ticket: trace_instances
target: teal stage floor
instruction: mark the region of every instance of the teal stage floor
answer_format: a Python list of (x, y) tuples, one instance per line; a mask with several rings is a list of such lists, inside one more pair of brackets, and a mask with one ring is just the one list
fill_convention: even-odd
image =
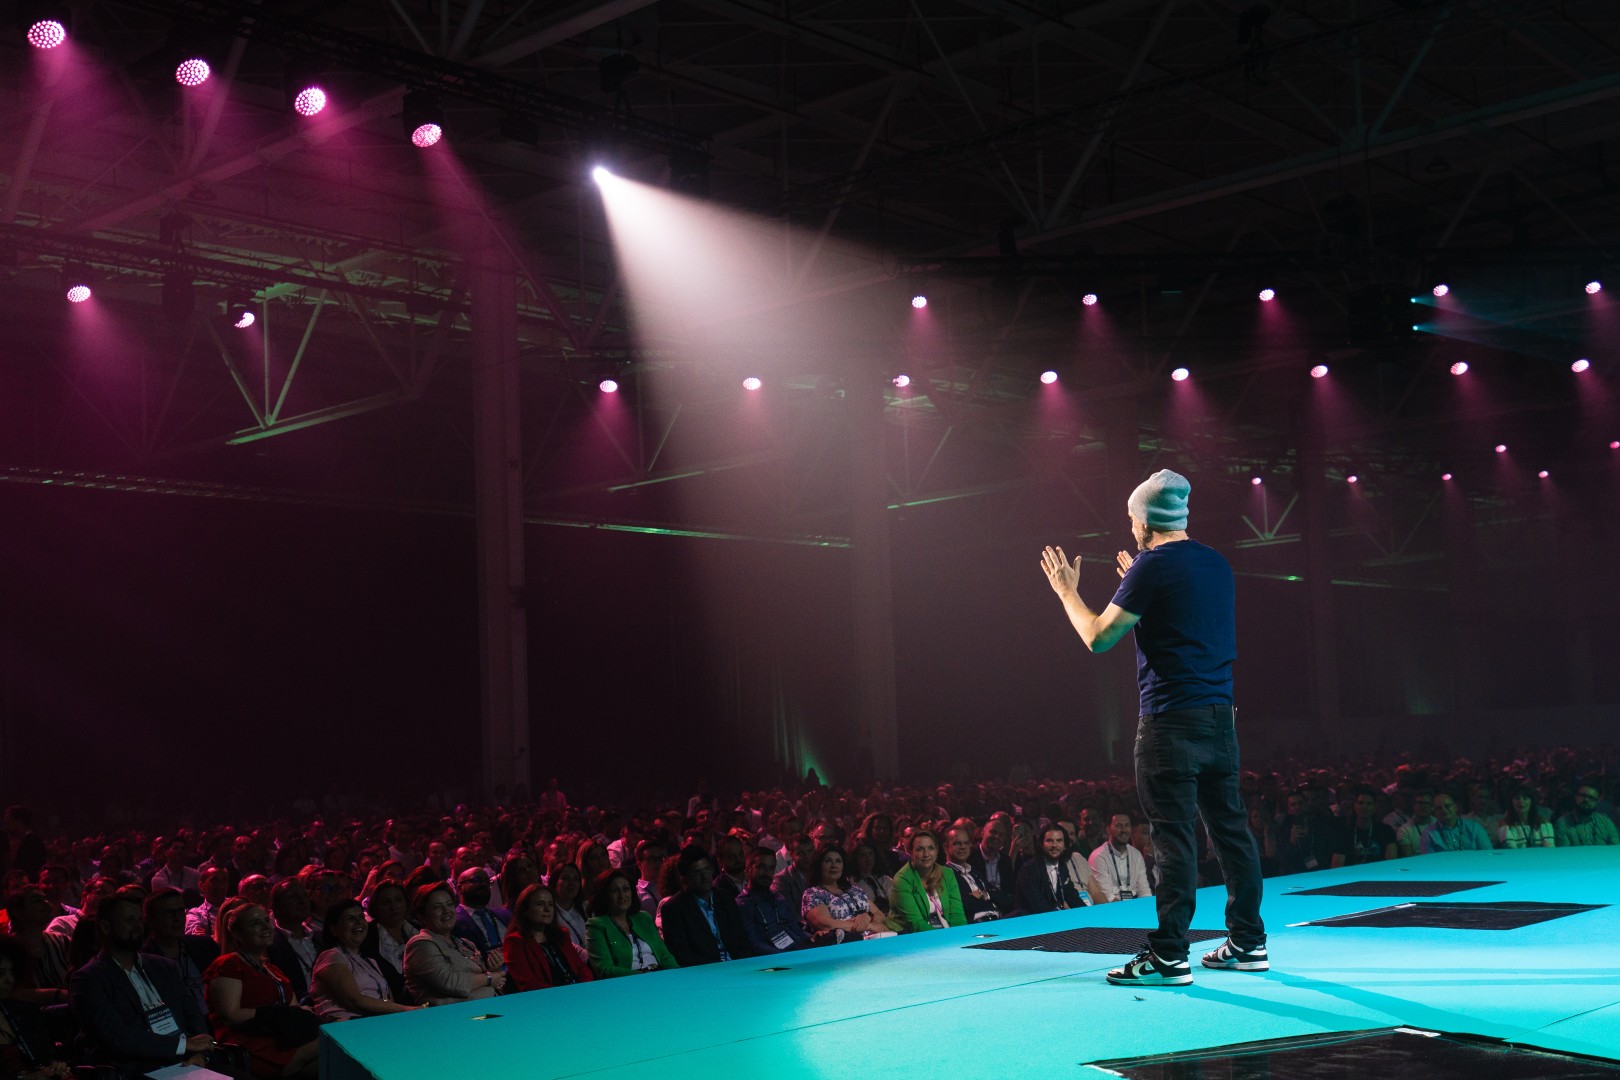
[[(1620, 848), (1444, 854), (1268, 881), (1264, 904), (1273, 968), (1264, 974), (1217, 973), (1195, 966), (1194, 986), (1132, 990), (1106, 985), (1102, 973), (1125, 955), (974, 949), (989, 933), (1004, 941), (1081, 927), (1149, 927), (1154, 922), (1151, 899), (687, 970), (672, 971), (335, 1025), (323, 1029), (322, 1076), (330, 1080), (441, 1080), (452, 1077), (660, 1077), (879, 1075), (973, 1077), (1102, 1076), (1089, 1062), (1272, 1039), (1397, 1026), (1485, 1036), (1558, 1051), (1620, 1060), (1620, 906), (1598, 908), (1511, 930), (1326, 927), (1295, 924), (1416, 901), (1476, 904), (1529, 901), (1607, 906), (1620, 898)], [(1443, 896), (1304, 896), (1301, 890), (1364, 881), (1495, 881), (1499, 884)], [(1220, 930), (1224, 889), (1201, 890), (1193, 928)]]

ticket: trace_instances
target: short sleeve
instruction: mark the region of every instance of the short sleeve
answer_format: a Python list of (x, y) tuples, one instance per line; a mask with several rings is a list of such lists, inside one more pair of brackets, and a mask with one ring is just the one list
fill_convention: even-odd
[(1147, 551), (1139, 554), (1125, 574), (1111, 602), (1126, 612), (1139, 617), (1145, 614), (1153, 592), (1155, 575), (1154, 570), (1155, 561)]

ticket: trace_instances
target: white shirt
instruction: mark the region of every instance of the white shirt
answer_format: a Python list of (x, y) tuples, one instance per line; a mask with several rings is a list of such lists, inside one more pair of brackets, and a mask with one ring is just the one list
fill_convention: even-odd
[(1116, 850), (1112, 843), (1105, 843), (1097, 848), (1091, 855), (1088, 861), (1099, 902), (1113, 902), (1119, 900), (1122, 887), (1131, 889), (1134, 897), (1151, 896), (1152, 892), (1147, 876), (1145, 860), (1134, 846), (1127, 844), (1123, 853)]
[(196, 868), (184, 867), (172, 873), (166, 864), (154, 873), (151, 884), (153, 892), (164, 888), (172, 888), (184, 891), (198, 888), (200, 873)]

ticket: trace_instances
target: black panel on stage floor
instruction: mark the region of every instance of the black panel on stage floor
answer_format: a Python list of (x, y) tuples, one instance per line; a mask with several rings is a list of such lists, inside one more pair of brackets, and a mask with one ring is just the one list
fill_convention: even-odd
[(1563, 904), (1528, 901), (1506, 901), (1495, 903), (1410, 903), (1321, 919), (1293, 925), (1326, 927), (1425, 928), (1504, 931), (1515, 929), (1602, 908), (1608, 905)]
[(1289, 896), (1309, 896), (1313, 895), (1358, 897), (1363, 896), (1375, 897), (1390, 896), (1434, 897), (1505, 883), (1500, 881), (1359, 881), (1318, 888), (1286, 891)]
[[(1082, 927), (1053, 933), (980, 943), (966, 948), (1017, 951), (1042, 951), (1058, 953), (1134, 954), (1145, 947), (1150, 928)], [(1225, 938), (1225, 931), (1195, 930), (1188, 931), (1189, 943)]]

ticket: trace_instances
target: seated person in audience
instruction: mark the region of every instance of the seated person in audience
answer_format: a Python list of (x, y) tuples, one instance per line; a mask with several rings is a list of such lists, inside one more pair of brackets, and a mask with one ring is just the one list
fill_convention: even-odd
[(58, 1080), (71, 1074), (69, 1066), (58, 1058), (54, 1044), (47, 1034), (37, 1007), (10, 998), (15, 986), (15, 973), (27, 957), (21, 947), (6, 934), (0, 934), (0, 1077), (22, 1080)]
[(910, 859), (895, 876), (888, 922), (890, 928), (903, 934), (964, 925), (966, 920), (955, 873), (940, 861), (938, 840), (930, 830), (918, 829), (910, 837)]
[[(508, 974), (491, 965), (476, 944), (454, 935), (456, 899), (448, 884), (439, 882), (422, 886), (414, 897), (414, 919), (423, 929), (407, 943), (405, 954), (405, 977), (407, 988), (416, 1002), (427, 1004), (442, 1004), (493, 997), (504, 990)], [(497, 952), (492, 958), (498, 966), (501, 957)]]
[(1353, 816), (1350, 823), (1348, 851), (1348, 864), (1353, 865), (1395, 859), (1397, 850), (1393, 829), (1379, 820), (1376, 814), (1377, 801), (1372, 788), (1363, 786), (1355, 791), (1353, 802)]
[(373, 888), (367, 910), (370, 918), (366, 938), (361, 947), (362, 954), (377, 962), (380, 970), (389, 985), (391, 998), (406, 1005), (416, 1003), (404, 983), (404, 965), (405, 945), (419, 930), (406, 919), (408, 903), (403, 886), (398, 882), (385, 880)]
[(142, 953), (164, 957), (175, 964), (189, 995), (193, 998), (199, 1016), (206, 1017), (206, 1004), (203, 975), (221, 951), (214, 939), (198, 935), (188, 935), (183, 932), (186, 916), (184, 894), (172, 889), (161, 889), (153, 892), (146, 900), (144, 910), (149, 935), (142, 947)]
[(230, 887), (231, 883), (230, 872), (222, 867), (210, 867), (200, 872), (198, 888), (203, 898), (202, 903), (188, 911), (185, 932), (189, 934), (217, 937), (216, 919), (219, 908), (231, 894)]
[(1115, 814), (1110, 820), (1109, 842), (1095, 850), (1088, 859), (1096, 891), (1092, 898), (1094, 903), (1106, 903), (1152, 895), (1145, 859), (1131, 842), (1132, 824), (1130, 814)]
[(1008, 855), (1012, 863), (1014, 882), (1023, 865), (1028, 862), (1037, 858), (1037, 839), (1034, 826), (1026, 820), (1018, 820), (1012, 824), (1008, 845)]
[(679, 854), (677, 860), (680, 889), (662, 902), (659, 912), (659, 928), (670, 952), (682, 967), (699, 966), (753, 955), (735, 901), (719, 896), (714, 888), (715, 866), (707, 852), (697, 845), (688, 845)]
[(580, 869), (571, 863), (563, 863), (552, 873), (548, 882), (556, 901), (557, 917), (568, 929), (573, 940), (581, 945), (585, 940), (588, 915), (586, 911), (583, 885)]
[(73, 966), (70, 956), (71, 938), (67, 935), (49, 932), (46, 928), (52, 919), (52, 903), (38, 886), (26, 885), (11, 894), (5, 901), (9, 934), (22, 948), (27, 960), (14, 971), (13, 999), (39, 1006), (61, 1004), (67, 1001), (68, 974)]
[(47, 849), (42, 839), (32, 830), (33, 812), (27, 805), (17, 804), (7, 808), (3, 817), (3, 828), (10, 854), (8, 862), (9, 868), (24, 871), (30, 880), (36, 879), (48, 860)]
[(502, 950), (512, 988), (517, 991), (528, 991), (591, 981), (593, 977), (583, 947), (574, 941), (566, 924), (558, 920), (555, 896), (550, 888), (543, 884), (535, 883), (528, 886), (518, 896), (509, 930), (504, 940)]
[(769, 847), (760, 847), (751, 852), (748, 863), (749, 884), (736, 901), (745, 931), (755, 955), (767, 956), (804, 947), (809, 944), (810, 938), (800, 914), (783, 896), (772, 888), (776, 864), (775, 850)]
[(1052, 824), (1042, 829), (1039, 835), (1039, 855), (1025, 861), (1016, 876), (1016, 901), (1018, 914), (1025, 915), (1087, 906), (1091, 898), (1081, 891), (1081, 886), (1074, 878), (1071, 864), (1068, 834), (1060, 825)]
[(986, 885), (972, 865), (973, 833), (968, 827), (952, 826), (946, 833), (946, 866), (955, 874), (958, 894), (961, 900), (965, 919), (970, 922), (990, 920), (1001, 917)]
[(1421, 837), (1424, 830), (1434, 823), (1433, 806), (1434, 793), (1426, 788), (1414, 792), (1412, 799), (1412, 813), (1408, 821), (1397, 830), (1397, 853), (1399, 857), (1409, 857), (1420, 854)]
[(150, 886), (153, 892), (165, 889), (174, 889), (183, 893), (199, 891), (200, 873), (194, 868), (186, 865), (187, 845), (179, 839), (170, 839), (163, 852), (163, 862), (152, 875)]
[(1553, 824), (1543, 817), (1536, 806), (1533, 793), (1526, 787), (1513, 790), (1508, 800), (1508, 807), (1497, 829), (1496, 841), (1498, 848), (1511, 849), (1521, 849), (1529, 847), (1555, 847), (1555, 832)]
[(858, 840), (848, 852), (851, 862), (850, 879), (866, 892), (876, 912), (886, 917), (895, 880), (881, 868), (887, 865), (887, 860), (881, 858), (870, 840)]
[(524, 852), (514, 851), (503, 860), (499, 877), (499, 884), (502, 897), (510, 901), (521, 895), (530, 885), (540, 883), (541, 877), (538, 865), (534, 859)]
[(318, 1038), (314, 1036), (318, 1018), (297, 1003), (291, 981), (265, 955), (275, 935), (270, 913), (260, 905), (238, 902), (221, 906), (218, 921), (224, 952), (204, 974), (212, 1033), (217, 1041), (238, 1043), (248, 1055), (254, 1077), (294, 1076), (316, 1077)]
[(1108, 818), (1099, 810), (1089, 806), (1082, 809), (1079, 814), (1077, 835), (1073, 842), (1074, 849), (1084, 857), (1108, 841), (1107, 826)]
[(648, 915), (655, 915), (659, 902), (666, 893), (660, 886), (661, 873), (666, 856), (666, 849), (663, 843), (654, 837), (640, 841), (635, 850), (635, 864), (640, 876), (636, 886), (638, 907)]
[[(802, 911), (802, 899), (805, 891), (812, 883), (812, 867), (816, 861), (817, 847), (808, 834), (800, 833), (795, 835), (784, 845), (789, 854), (789, 864), (778, 871), (773, 880), (773, 888)], [(778, 852), (778, 864), (781, 865), (781, 852)]]
[(243, 899), (269, 908), (273, 887), (271, 881), (265, 874), (251, 874), (242, 878), (238, 888), (237, 895)]
[(322, 867), (311, 865), (305, 867), (300, 876), (303, 881), (310, 904), (310, 912), (305, 921), (312, 937), (318, 942), (324, 940), (324, 929), (328, 909), (341, 900), (354, 899), (353, 891), (345, 875)]
[[(101, 926), (102, 950), (73, 975), (70, 990), (71, 1007), (92, 1064), (114, 1067), (122, 1076), (137, 1077), (152, 1070), (180, 1063), (201, 1065), (214, 1044), (202, 1005), (185, 986), (179, 969), (166, 958), (141, 951), (144, 934), (142, 906), (134, 894), (121, 891), (99, 903), (96, 916)], [(163, 890), (175, 911), (171, 922), (183, 922), (183, 896), (176, 890)]]
[(53, 920), (47, 927), (48, 931), (71, 933), (71, 923), (64, 927), (57, 925), (57, 919), (78, 916), (80, 909), (68, 903), (69, 893), (75, 888), (70, 871), (63, 864), (47, 864), (41, 872), (38, 881), (39, 886), (53, 904)]
[(472, 941), (486, 954), (500, 951), (511, 919), (511, 913), (503, 908), (491, 908), (490, 903), (492, 890), (489, 875), (482, 867), (472, 867), (462, 870), (457, 879), (460, 902), (457, 908), (454, 935)]
[(579, 870), (582, 882), (594, 882), (599, 880), (601, 874), (612, 868), (605, 846), (593, 841), (588, 841), (581, 845), (575, 857), (575, 864)]
[(268, 950), (268, 959), (293, 983), (296, 1000), (307, 1002), (314, 964), (319, 952), (317, 941), (307, 922), (310, 907), (308, 895), (302, 883), (294, 876), (276, 884), (272, 889), (271, 908), (275, 927), (272, 943)]
[(411, 1011), (415, 1006), (400, 1003), (393, 999), (392, 990), (379, 965), (361, 951), (369, 930), (364, 911), (358, 900), (344, 898), (330, 906), (323, 940), (324, 950), (318, 955), (312, 974), (312, 1002), (315, 1012), (325, 1021), (340, 1021), (360, 1017)]
[(714, 852), (716, 867), (714, 889), (724, 902), (734, 905), (737, 898), (748, 885), (746, 866), (746, 851), (742, 839), (733, 833), (718, 838)]
[(971, 854), (970, 863), (980, 881), (988, 892), (995, 908), (1003, 914), (1013, 911), (1015, 878), (1010, 857), (1005, 852), (1011, 833), (1011, 826), (1005, 817), (989, 819), (980, 831), (980, 842)]
[(1493, 844), (1483, 827), (1476, 820), (1460, 817), (1455, 799), (1448, 791), (1435, 796), (1433, 804), (1437, 820), (1422, 833), (1419, 848), (1421, 853), (1426, 854), (1444, 851), (1473, 850), (1492, 850)]
[(1555, 827), (1555, 842), (1558, 847), (1583, 846), (1607, 846), (1620, 844), (1620, 833), (1612, 819), (1597, 810), (1600, 794), (1597, 783), (1588, 782), (1578, 785), (1572, 809), (1558, 818)]
[(587, 945), (591, 969), (597, 978), (610, 978), (680, 966), (658, 934), (652, 916), (641, 910), (636, 901), (635, 887), (624, 870), (610, 869), (599, 876), (593, 888), (590, 909), (592, 916), (587, 925)]
[(826, 945), (857, 939), (884, 927), (872, 910), (870, 899), (861, 887), (852, 883), (847, 876), (845, 853), (839, 845), (828, 843), (815, 850), (810, 867), (810, 883), (801, 896), (801, 913), (816, 945)]

